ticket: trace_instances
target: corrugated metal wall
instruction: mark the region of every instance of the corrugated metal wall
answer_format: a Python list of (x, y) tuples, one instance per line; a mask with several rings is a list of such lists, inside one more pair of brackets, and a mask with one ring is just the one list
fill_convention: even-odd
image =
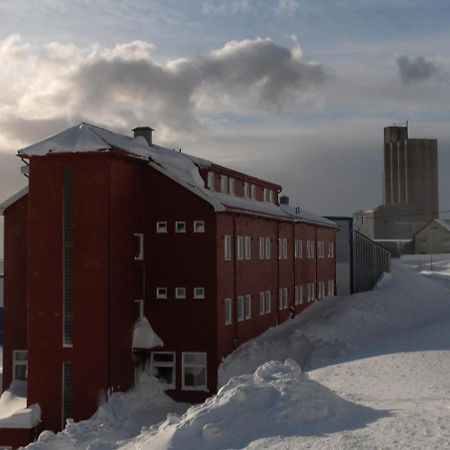
[(359, 292), (371, 290), (382, 273), (391, 271), (391, 253), (383, 247), (367, 237), (354, 230), (353, 242), (354, 268), (354, 287), (353, 292)]

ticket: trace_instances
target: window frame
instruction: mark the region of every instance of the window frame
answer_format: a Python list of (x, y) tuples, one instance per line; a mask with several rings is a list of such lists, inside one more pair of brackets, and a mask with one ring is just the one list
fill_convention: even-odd
[[(175, 287), (175, 299), (181, 299), (183, 300), (187, 298), (186, 293), (187, 295), (186, 287)], [(180, 289), (182, 293), (184, 291), (184, 297), (183, 294), (180, 295)]]
[(251, 236), (244, 236), (244, 257), (246, 261), (251, 260), (252, 256), (252, 240)]
[(268, 290), (264, 293), (266, 294), (265, 299), (265, 314), (270, 314), (272, 309), (272, 299), (271, 292), (272, 291)]
[(243, 235), (240, 235), (236, 236), (236, 256), (238, 261), (240, 261), (244, 260), (244, 237)]
[(247, 320), (251, 319), (252, 315), (252, 295), (250, 294), (248, 294), (244, 296), (244, 314), (245, 320)]
[[(159, 234), (164, 234), (168, 233), (168, 225), (167, 221), (157, 221), (156, 224), (156, 233)], [(164, 224), (164, 228), (163, 229), (159, 228)]]
[[(171, 384), (164, 383), (165, 386), (167, 386), (167, 389), (176, 389), (176, 354), (175, 352), (165, 351), (159, 351), (153, 352), (152, 350), (151, 355), (150, 362), (150, 366), (152, 374), (155, 378), (159, 378), (153, 373), (153, 369), (156, 367), (169, 367), (173, 368), (173, 380)], [(172, 363), (162, 362), (157, 365), (154, 364), (154, 356), (155, 354), (159, 354), (172, 355), (173, 359)]]
[[(15, 349), (14, 351), (13, 349), (12, 368), (12, 380), (15, 381), (27, 381), (28, 377), (28, 350), (19, 349)], [(25, 377), (24, 379), (16, 377), (16, 368), (18, 367), (25, 367)], [(26, 358), (25, 360), (16, 358), (18, 357), (16, 356), (21, 353), (25, 353), (26, 354)]]
[(228, 193), (231, 195), (236, 195), (235, 184), (235, 179), (233, 177), (229, 177), (228, 182)]
[(225, 298), (224, 301), (224, 325), (227, 326), (232, 325), (233, 321), (232, 308), (232, 298)]
[(244, 296), (242, 295), (238, 296), (237, 297), (237, 321), (240, 322), (244, 321), (245, 319), (245, 315)]
[(228, 193), (228, 178), (226, 175), (222, 174), (220, 176), (220, 192), (223, 193)]
[(271, 239), (272, 238), (268, 237), (266, 238), (265, 239), (265, 252), (266, 260), (271, 260)]
[[(187, 391), (208, 391), (207, 386), (207, 372), (208, 368), (207, 361), (207, 352), (182, 352), (182, 371), (181, 386), (182, 390)], [(185, 378), (186, 368), (204, 368), (205, 377), (205, 381), (204, 385), (198, 386), (187, 386), (185, 383)], [(199, 354), (204, 355), (204, 360), (205, 358), (204, 364), (197, 364), (191, 363), (186, 365), (185, 359), (186, 355), (190, 355), (192, 354)]]
[(258, 238), (259, 248), (259, 260), (265, 260), (265, 239), (264, 237), (260, 237)]
[[(193, 299), (205, 299), (206, 297), (205, 288), (203, 287), (194, 287), (193, 290)], [(202, 290), (202, 293), (200, 294), (195, 291), (198, 290)]]
[[(205, 225), (205, 221), (203, 220), (194, 220), (194, 233), (205, 233), (206, 231)], [(200, 226), (200, 229), (198, 229), (198, 226)]]
[[(175, 233), (180, 234), (188, 233), (187, 232), (186, 221), (175, 221)], [(181, 230), (178, 229), (178, 226), (181, 225), (183, 226), (183, 229)]]
[(231, 241), (232, 243), (231, 235), (224, 235), (224, 261), (231, 261), (232, 259), (232, 246)]
[(137, 238), (137, 252), (135, 253), (134, 260), (137, 261), (143, 261), (144, 259), (144, 233), (139, 232), (141, 233), (134, 233), (134, 237)]
[(212, 191), (215, 191), (215, 173), (211, 171), (208, 171), (207, 176), (207, 188)]
[(243, 183), (243, 194), (244, 198), (250, 199), (250, 183), (245, 181)]
[[(156, 287), (156, 299), (167, 299), (168, 297), (168, 288), (166, 287)], [(160, 293), (159, 290), (161, 290), (162, 288), (165, 292), (165, 294)]]

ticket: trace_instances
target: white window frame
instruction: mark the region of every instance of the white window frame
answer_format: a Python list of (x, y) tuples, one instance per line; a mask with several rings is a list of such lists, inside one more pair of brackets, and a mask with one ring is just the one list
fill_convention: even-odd
[(295, 257), (297, 259), (301, 259), (303, 256), (303, 249), (302, 240), (300, 239), (296, 239), (295, 242), (295, 249), (294, 247)]
[(286, 238), (283, 238), (282, 241), (282, 255), (283, 259), (287, 259), (288, 257), (288, 242)]
[(244, 300), (244, 296), (238, 296), (237, 299), (237, 321), (240, 322), (244, 320), (245, 316)]
[[(172, 383), (168, 384), (163, 384), (169, 389), (175, 389), (176, 385), (176, 359), (175, 352), (161, 352), (157, 351), (159, 352), (152, 352), (151, 354), (151, 358), (150, 365), (152, 374), (156, 377), (156, 376), (153, 372), (154, 368), (159, 367), (168, 367), (173, 368), (173, 374)], [(157, 355), (165, 354), (166, 355), (170, 355), (174, 358), (172, 362), (157, 362), (155, 365), (154, 357), (155, 353)]]
[(215, 189), (215, 176), (214, 172), (209, 171), (207, 175), (207, 187), (212, 191), (216, 190)]
[(156, 298), (159, 299), (167, 299), (168, 297), (168, 291), (167, 287), (157, 287), (156, 290)]
[(265, 300), (265, 314), (270, 314), (271, 312), (272, 301), (271, 300), (271, 291), (266, 291)]
[[(181, 233), (179, 234), (185, 233), (187, 232), (186, 227), (186, 222), (184, 221), (175, 221), (175, 233)], [(178, 229), (179, 226), (183, 228)]]
[(329, 242), (328, 249), (328, 256), (329, 258), (333, 258), (334, 256), (334, 242)]
[(195, 220), (194, 223), (194, 233), (205, 233), (205, 224), (204, 220)]
[[(28, 352), (27, 350), (17, 349), (18, 350), (13, 350), (13, 365), (12, 370), (13, 368), (12, 376), (14, 382), (16, 380), (21, 381), (26, 381), (28, 377)], [(16, 375), (16, 368), (18, 367), (25, 367), (25, 379), (17, 378)], [(26, 354), (26, 360), (20, 359), (18, 359), (18, 354), (19, 354), (22, 353)]]
[(137, 246), (138, 244), (137, 252), (134, 258), (135, 261), (143, 261), (144, 259), (144, 234), (142, 233), (134, 233), (134, 237), (137, 238)]
[(167, 233), (168, 231), (168, 226), (167, 221), (157, 221), (156, 224), (156, 233), (160, 234)]
[(259, 311), (260, 315), (265, 315), (265, 292), (260, 292), (259, 295)]
[(237, 260), (242, 261), (244, 258), (244, 236), (240, 235), (239, 234), (236, 238), (236, 245), (237, 249), (236, 250)]
[(248, 182), (244, 182), (243, 184), (243, 188), (244, 198), (250, 198), (250, 184)]
[[(207, 352), (182, 352), (182, 390), (189, 391), (208, 391), (207, 386)], [(185, 386), (185, 368), (205, 368), (205, 384), (200, 386)], [(185, 363), (185, 359), (186, 355), (190, 355), (191, 354), (200, 354), (204, 355), (205, 360), (204, 364), (196, 364), (192, 363), (188, 365)]]
[(252, 200), (256, 200), (256, 185), (252, 184), (250, 186), (250, 197)]
[(194, 287), (193, 290), (193, 298), (196, 299), (205, 299), (205, 288), (203, 287)]
[(283, 288), (279, 288), (278, 297), (278, 307), (279, 311), (283, 310)]
[(175, 287), (175, 299), (186, 299), (186, 287)]
[(232, 324), (232, 300), (231, 298), (227, 298), (225, 299), (224, 300), (224, 325), (227, 326)]
[(267, 238), (265, 238), (265, 252), (266, 260), (270, 260), (271, 258), (271, 238), (269, 237)]
[(232, 250), (231, 239), (231, 235), (224, 235), (224, 260), (227, 261), (231, 261), (232, 257)]
[(282, 239), (280, 238), (278, 238), (278, 259), (281, 260), (282, 258)]
[(303, 304), (303, 285), (299, 285), (295, 286), (295, 305), (297, 306)]
[(231, 177), (229, 178), (228, 187), (228, 191), (230, 195), (235, 195), (235, 179)]
[(249, 236), (245, 236), (245, 260), (251, 260), (252, 254), (252, 238)]
[(221, 193), (228, 193), (228, 177), (225, 175), (220, 175), (220, 179)]
[(246, 320), (251, 319), (252, 315), (252, 295), (248, 294), (246, 295), (245, 296), (244, 304), (245, 314), (245, 318)]
[(270, 203), (274, 203), (274, 192), (273, 190), (269, 190), (269, 201)]
[(258, 239), (259, 245), (259, 259), (261, 260), (265, 260), (265, 240), (263, 237), (259, 237)]
[(268, 202), (269, 201), (269, 197), (268, 190), (267, 188), (263, 188), (263, 198), (264, 202)]

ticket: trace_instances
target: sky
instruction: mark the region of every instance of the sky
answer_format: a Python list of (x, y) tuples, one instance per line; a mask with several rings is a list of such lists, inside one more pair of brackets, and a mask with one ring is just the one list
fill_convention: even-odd
[(450, 210), (450, 126), (450, 27), (450, 2), (442, 0), (191, 0), (140, 1), (136, 0), (1, 0), (0, 11), (0, 203), (27, 182), (19, 172), (21, 162), (15, 151), (85, 120), (128, 135), (136, 125), (149, 125), (156, 130), (154, 141), (281, 184), (293, 204), (323, 215), (345, 215), (381, 204), (383, 127), (409, 120), (409, 137), (439, 139), (440, 210)]

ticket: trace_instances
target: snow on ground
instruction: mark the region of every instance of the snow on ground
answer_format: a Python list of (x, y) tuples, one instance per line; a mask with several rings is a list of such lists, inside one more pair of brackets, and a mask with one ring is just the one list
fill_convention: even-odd
[[(432, 280), (419, 276), (399, 263), (394, 263), (392, 277), (385, 277), (376, 290), (351, 296), (330, 298), (317, 303), (295, 319), (271, 330), (240, 348), (223, 362), (220, 372), (223, 388), (203, 404), (192, 407), (182, 416), (171, 414), (162, 422), (158, 423), (167, 411), (182, 412), (181, 406), (172, 402), (161, 391), (161, 386), (149, 377), (136, 393), (117, 394), (90, 420), (68, 426), (65, 431), (56, 435), (47, 432), (30, 449), (158, 449), (252, 449), (372, 449), (376, 448), (409, 449), (439, 449), (450, 448), (450, 312), (450, 291)], [(300, 366), (309, 371), (302, 373)], [(239, 376), (228, 381), (231, 375)]]
[(402, 264), (410, 268), (419, 274), (434, 280), (447, 288), (450, 288), (450, 254), (431, 254), (426, 255), (402, 255), (401, 260)]

